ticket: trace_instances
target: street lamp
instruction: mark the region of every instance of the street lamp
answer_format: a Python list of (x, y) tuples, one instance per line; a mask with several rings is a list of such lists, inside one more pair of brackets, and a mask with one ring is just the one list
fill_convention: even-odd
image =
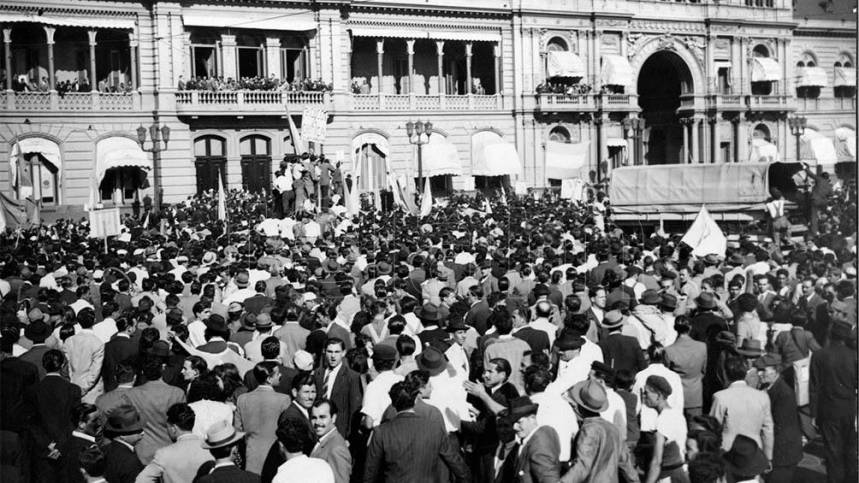
[(422, 193), (423, 185), (422, 162), (422, 146), (428, 143), (432, 130), (432, 123), (429, 121), (423, 122), (419, 120), (415, 122), (409, 121), (406, 124), (406, 129), (410, 144), (417, 145), (418, 151), (418, 192)]
[(795, 116), (788, 119), (788, 123), (792, 134), (796, 137), (796, 161), (801, 162), (801, 144), (800, 137), (803, 135), (807, 125), (807, 118), (803, 116)]
[[(160, 152), (166, 150), (170, 135), (170, 128), (166, 125), (159, 127), (157, 121), (147, 128), (141, 125), (137, 128), (138, 143), (144, 152), (152, 153), (153, 157), (153, 164), (152, 183), (154, 194), (154, 208), (156, 212), (160, 212), (161, 201), (160, 178)], [(152, 147), (148, 149), (144, 147), (147, 139), (147, 131), (151, 139)], [(161, 142), (161, 141), (163, 141), (163, 148)]]

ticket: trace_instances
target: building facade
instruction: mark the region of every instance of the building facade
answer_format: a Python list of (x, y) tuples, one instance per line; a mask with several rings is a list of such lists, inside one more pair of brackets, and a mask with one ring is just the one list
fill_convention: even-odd
[[(127, 204), (148, 194), (157, 201), (175, 202), (199, 191), (216, 187), (220, 175), (228, 188), (266, 189), (283, 156), (294, 153), (289, 116), (300, 126), (307, 106), (327, 112), (325, 139), (313, 149), (341, 162), (346, 173), (360, 173), (359, 189), (367, 191), (386, 189), (389, 174), (413, 182), (420, 168), (435, 189), (472, 189), (497, 183), (499, 174), (537, 188), (571, 176), (603, 180), (614, 167), (637, 164), (740, 162), (767, 160), (855, 161), (855, 12), (835, 12), (833, 4), (783, 0), (740, 0), (688, 2), (609, 0), (475, 0), (464, 4), (450, 0), (350, 1), (138, 2), (88, 0), (32, 2), (12, 0), (0, 7), (4, 46), (0, 98), (0, 191), (41, 199), (44, 212), (63, 213), (96, 202)], [(433, 123), (420, 148), (410, 141), (407, 123), (420, 120)]]

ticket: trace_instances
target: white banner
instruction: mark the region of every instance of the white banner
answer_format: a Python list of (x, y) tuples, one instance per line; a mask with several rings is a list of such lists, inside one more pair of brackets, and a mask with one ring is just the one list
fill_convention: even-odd
[(119, 208), (111, 208), (113, 209), (93, 210), (89, 212), (90, 231), (89, 238), (104, 238), (108, 236), (119, 236), (121, 227)]
[(327, 111), (323, 109), (314, 107), (305, 107), (302, 115), (301, 136), (303, 140), (323, 144), (326, 138), (327, 124)]

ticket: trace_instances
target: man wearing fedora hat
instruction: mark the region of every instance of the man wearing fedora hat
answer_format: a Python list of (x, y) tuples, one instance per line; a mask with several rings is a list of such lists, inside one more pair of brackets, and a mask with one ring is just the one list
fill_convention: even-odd
[(608, 336), (601, 340), (599, 344), (603, 351), (604, 362), (615, 370), (627, 369), (634, 374), (643, 369), (647, 366), (639, 341), (634, 337), (622, 334), (622, 330), (626, 318), (620, 310), (610, 310), (605, 314), (602, 326), (608, 330)]
[(559, 460), (560, 444), (557, 432), (553, 427), (539, 424), (537, 420), (538, 405), (534, 403), (527, 397), (521, 397), (511, 401), (509, 412), (510, 419), (513, 424), (513, 428), (519, 439), (519, 449), (516, 461), (515, 473), (517, 481), (530, 483), (535, 482), (545, 483), (559, 481), (560, 475), (560, 464)]
[(768, 461), (772, 461), (773, 449), (773, 434), (774, 428), (769, 397), (763, 392), (748, 386), (745, 380), (748, 366), (742, 357), (732, 356), (725, 361), (725, 371), (730, 384), (726, 389), (714, 393), (710, 416), (715, 418), (723, 425), (722, 446), (723, 450), (729, 450), (736, 436), (742, 434), (760, 442)]
[(580, 423), (580, 428), (576, 436), (571, 468), (559, 480), (566, 483), (579, 482), (617, 482), (619, 473), (624, 475), (626, 481), (638, 481), (637, 473), (629, 460), (629, 455), (616, 426), (599, 415), (608, 408), (608, 401), (605, 389), (599, 382), (590, 379), (577, 383), (565, 393), (565, 397), (573, 408)]
[(127, 404), (116, 407), (108, 413), (104, 429), (104, 436), (113, 441), (104, 449), (105, 459), (105, 479), (110, 483), (132, 483), (144, 467), (141, 462), (135, 454), (135, 447), (141, 441), (143, 434), (143, 424), (137, 411), (132, 405)]
[(754, 366), (757, 370), (763, 387), (766, 391), (770, 399), (772, 416), (774, 423), (774, 444), (772, 470), (767, 476), (767, 480), (773, 482), (792, 481), (795, 468), (802, 458), (803, 453), (799, 414), (796, 402), (796, 396), (793, 388), (789, 386), (781, 376), (782, 358), (777, 354), (765, 354), (755, 361)]
[(253, 473), (239, 469), (234, 462), (238, 449), (238, 444), (245, 438), (245, 433), (238, 431), (225, 420), (212, 425), (208, 430), (202, 447), (210, 451), (214, 460), (203, 464), (198, 470), (195, 483), (260, 483), (260, 477)]
[[(730, 450), (723, 455), (723, 459), (726, 465), (726, 474), (730, 481), (737, 483), (746, 483), (759, 481), (758, 477), (768, 470), (770, 466), (768, 459), (755, 440), (744, 435), (738, 435), (732, 444)], [(791, 481), (789, 480), (776, 480), (779, 481)]]
[(418, 336), (423, 346), (426, 346), (437, 342), (447, 340), (448, 334), (441, 326), (444, 321), (437, 305), (430, 303), (426, 303), (414, 311), (415, 315), (420, 319), (423, 329)]

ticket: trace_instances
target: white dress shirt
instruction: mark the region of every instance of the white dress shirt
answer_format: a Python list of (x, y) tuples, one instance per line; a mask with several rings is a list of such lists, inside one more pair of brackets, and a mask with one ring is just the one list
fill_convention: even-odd
[(390, 397), (388, 393), (391, 387), (396, 383), (402, 381), (404, 377), (391, 371), (383, 371), (372, 381), (367, 385), (364, 393), (361, 412), (371, 418), (373, 422), (373, 427), (378, 427), (382, 420), (382, 417), (386, 409), (391, 403)]
[(322, 459), (309, 457), (305, 455), (301, 455), (288, 460), (279, 467), (276, 476), (273, 478), (272, 483), (287, 483), (291, 482), (314, 483), (334, 483), (335, 480), (333, 471), (328, 463)]
[(560, 443), (559, 461), (565, 462), (570, 459), (572, 450), (571, 443), (579, 428), (577, 418), (575, 413), (571, 406), (558, 394), (545, 392), (529, 395), (532, 402), (539, 405), (536, 417), (538, 425), (545, 425), (554, 428), (558, 435)]
[[(666, 379), (671, 387), (673, 393), (667, 397), (667, 401), (670, 408), (677, 409), (682, 412), (684, 406), (683, 387), (679, 374), (672, 371), (662, 364), (653, 364), (652, 364), (637, 374), (633, 388), (633, 394), (640, 394), (645, 385), (647, 378), (651, 375), (657, 375)], [(637, 410), (640, 414), (640, 423), (641, 431), (652, 431), (656, 429), (657, 419), (657, 412), (653, 409), (645, 406), (639, 401), (637, 404)]]

